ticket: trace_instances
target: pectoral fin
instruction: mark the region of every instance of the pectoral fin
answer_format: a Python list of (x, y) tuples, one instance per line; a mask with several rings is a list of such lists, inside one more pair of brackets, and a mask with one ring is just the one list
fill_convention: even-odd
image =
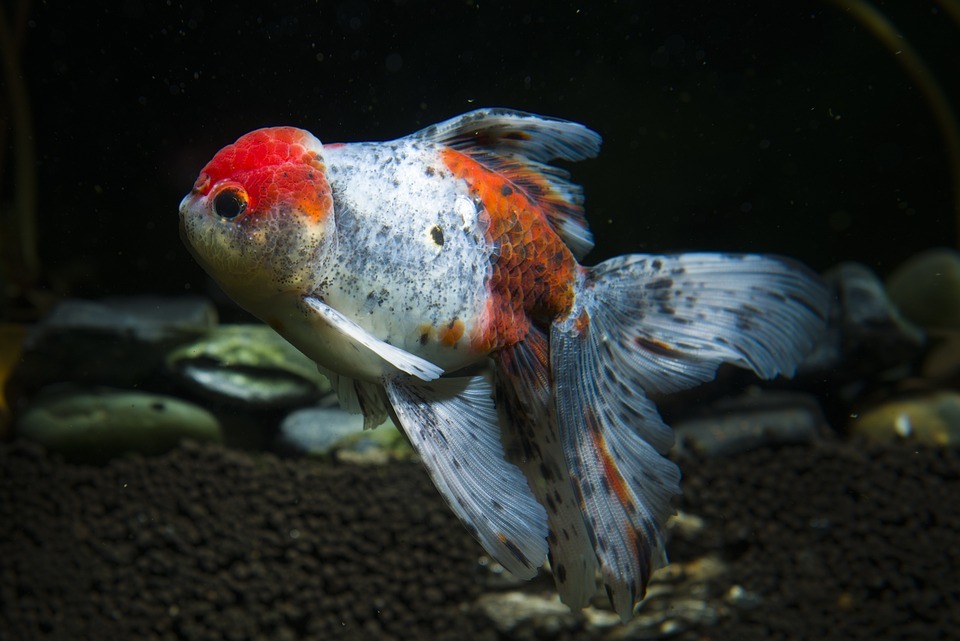
[(322, 318), (325, 323), (335, 329), (346, 337), (370, 350), (402, 372), (426, 381), (438, 378), (444, 372), (441, 368), (428, 361), (395, 346), (389, 344), (375, 337), (357, 324), (339, 312), (315, 297), (307, 296), (303, 300), (308, 307)]

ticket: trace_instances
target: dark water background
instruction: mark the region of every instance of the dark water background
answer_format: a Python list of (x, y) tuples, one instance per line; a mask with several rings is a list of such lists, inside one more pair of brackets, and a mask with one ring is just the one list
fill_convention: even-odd
[[(954, 242), (955, 230), (944, 147), (929, 106), (895, 59), (861, 24), (829, 2), (430, 2), (345, 0), (341, 2), (228, 3), (127, 0), (108, 4), (33, 2), (21, 60), (30, 95), (39, 165), (39, 235), (44, 278), (67, 294), (88, 295), (205, 291), (205, 277), (183, 248), (177, 233), (177, 206), (203, 164), (220, 148), (254, 127), (285, 124), (307, 128), (325, 142), (389, 139), (479, 106), (505, 106), (577, 120), (597, 129), (606, 139), (600, 158), (573, 167), (575, 179), (583, 184), (597, 245), (587, 263), (625, 252), (707, 249), (788, 253), (822, 269), (844, 259), (862, 260), (882, 274), (923, 247)], [(931, 1), (876, 2), (925, 59), (955, 102), (959, 99), (960, 41), (957, 27)], [(11, 198), (6, 175), (2, 198)]]
[[(209, 280), (179, 241), (177, 207), (213, 153), (255, 127), (302, 126), (326, 142), (391, 139), (483, 105), (509, 107), (583, 122), (605, 137), (601, 157), (569, 167), (584, 188), (596, 245), (588, 264), (622, 253), (716, 250), (794, 255), (819, 270), (853, 259), (884, 275), (924, 248), (956, 244), (958, 223), (944, 139), (928, 101), (893, 53), (836, 1), (533, 2), (363, 0), (237, 3), (128, 0), (104, 3), (31, 0), (21, 34), (20, 68), (29, 96), (38, 172), (38, 239), (45, 304), (66, 296), (211, 293)], [(486, 623), (471, 637), (469, 614), (458, 606), (478, 596), (477, 546), (441, 502), (419, 467), (399, 465), (377, 471), (271, 459), (263, 466), (221, 447), (182, 448), (161, 459), (124, 459), (106, 468), (66, 465), (25, 442), (0, 448), (0, 571), (0, 641), (7, 620), (48, 638), (360, 638), (384, 638), (363, 626), (411, 639), (428, 629), (447, 639), (503, 639)], [(709, 629), (714, 639), (956, 638), (958, 454), (952, 449), (871, 449), (830, 441), (832, 446), (760, 450), (742, 457), (684, 464), (685, 511), (707, 517), (716, 548), (731, 556), (729, 582), (762, 592), (765, 605)], [(960, 25), (942, 12), (946, 0), (870, 1), (921, 55), (953, 105), (960, 106)], [(0, 214), (10, 211), (17, 159), (8, 121), (0, 170)], [(18, 279), (8, 236), (0, 239), (0, 321), (8, 321), (8, 286)], [(817, 401), (846, 421), (846, 397), (817, 392)], [(305, 523), (318, 532), (294, 545), (276, 534)], [(190, 544), (168, 539), (167, 522), (182, 523)], [(264, 556), (263, 572), (250, 578), (248, 549)], [(5, 1), (1, 7), (14, 30), (21, 2)], [(674, 563), (700, 552), (671, 547)], [(387, 605), (371, 614), (371, 594)]]

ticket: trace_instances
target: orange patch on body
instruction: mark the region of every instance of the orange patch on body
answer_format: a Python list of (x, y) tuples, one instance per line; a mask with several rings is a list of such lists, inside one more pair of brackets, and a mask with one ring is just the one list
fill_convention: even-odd
[(438, 332), (438, 337), (441, 343), (448, 347), (452, 347), (463, 337), (465, 329), (465, 322), (458, 317), (445, 326), (441, 327)]
[(511, 164), (503, 168), (491, 167), (468, 153), (446, 148), (441, 151), (441, 158), (453, 175), (467, 183), (471, 196), (482, 204), (479, 219), (492, 250), (491, 260), (493, 268), (489, 284), (490, 298), (484, 317), (471, 337), (471, 348), (486, 352), (512, 345), (524, 339), (532, 322), (545, 329), (555, 319), (568, 313), (573, 303), (576, 260), (563, 241), (550, 224), (545, 210), (556, 197), (543, 179), (529, 168)]

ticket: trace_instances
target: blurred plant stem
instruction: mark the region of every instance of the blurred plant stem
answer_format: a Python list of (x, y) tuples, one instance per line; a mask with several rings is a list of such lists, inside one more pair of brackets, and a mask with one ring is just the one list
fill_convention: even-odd
[[(957, 236), (955, 242), (960, 246), (960, 127), (946, 95), (935, 77), (916, 50), (881, 11), (865, 0), (827, 0), (843, 11), (848, 13), (883, 45), (895, 58), (910, 79), (924, 95), (940, 129), (948, 161), (948, 167), (953, 198), (953, 206)], [(960, 3), (956, 0), (935, 0), (941, 11), (960, 28)]]
[[(0, 212), (0, 249), (8, 282), (14, 291), (1, 293), (6, 297), (28, 298), (39, 278), (39, 260), (37, 248), (37, 180), (32, 118), (20, 56), (31, 0), (23, 0), (12, 10), (13, 22), (8, 21), (7, 7), (0, 8), (0, 54), (5, 91), (5, 106), (0, 115), (0, 144), (0, 178), (5, 174), (6, 133), (11, 133), (13, 154), (12, 163), (13, 178), (10, 183), (13, 191), (10, 210)], [(8, 200), (4, 196), (0, 202)]]

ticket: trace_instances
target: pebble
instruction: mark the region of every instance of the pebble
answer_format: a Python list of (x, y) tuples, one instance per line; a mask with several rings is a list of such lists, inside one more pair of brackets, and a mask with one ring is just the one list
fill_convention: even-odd
[(198, 336), (216, 324), (216, 310), (208, 300), (198, 297), (135, 297), (131, 298), (110, 298), (97, 301), (68, 298), (56, 305), (47, 316), (30, 329), (24, 341), (22, 360), (12, 374), (8, 390), (10, 399), (28, 399), (32, 393), (49, 384), (68, 380), (83, 384), (133, 388), (138, 386), (162, 368), (164, 356), (174, 347)]
[(167, 355), (166, 360), (169, 371), (187, 388), (211, 400), (228, 403), (235, 408), (255, 409), (299, 407), (314, 404), (332, 391), (329, 382), (317, 369), (316, 364), (264, 324), (245, 325), (226, 325), (215, 328), (190, 344), (179, 347)]
[(909, 259), (892, 272), (887, 280), (887, 288), (891, 298), (907, 318), (925, 328), (947, 328), (960, 329), (960, 251), (949, 248), (935, 248), (920, 253)]
[(482, 615), (488, 619), (497, 631), (512, 638), (553, 638), (562, 630), (571, 631), (578, 627), (583, 615), (574, 613), (560, 601), (559, 596), (555, 593), (547, 595), (533, 594), (521, 591), (509, 591), (481, 595), (476, 602), (476, 607)]
[(625, 624), (612, 629), (604, 638), (609, 640), (656, 639), (667, 639), (688, 631), (708, 629), (731, 610), (731, 605), (726, 602), (724, 591), (728, 566), (726, 562), (714, 555), (708, 554), (685, 562), (675, 562), (654, 573), (646, 596), (636, 610), (634, 618)]
[(288, 450), (301, 454), (320, 456), (327, 454), (338, 444), (349, 438), (361, 435), (363, 427), (363, 417), (359, 414), (351, 414), (338, 408), (308, 408), (295, 411), (285, 417), (281, 423), (277, 449)]
[(692, 630), (705, 630), (733, 611), (755, 607), (754, 600), (731, 599), (729, 595), (736, 587), (727, 585), (728, 564), (716, 554), (708, 553), (686, 561), (675, 562), (654, 573), (645, 598), (638, 606), (632, 619), (626, 623), (621, 623), (619, 616), (609, 609), (609, 603), (600, 587), (592, 605), (573, 613), (552, 589), (538, 590), (535, 583), (523, 583), (518, 587), (485, 592), (474, 602), (474, 609), (505, 637), (520, 639), (570, 638), (618, 640), (637, 639), (667, 639)]
[(833, 378), (856, 378), (875, 375), (880, 372), (910, 361), (920, 353), (925, 340), (924, 332), (904, 317), (888, 296), (881, 280), (871, 269), (860, 263), (844, 262), (824, 273), (823, 278), (833, 293), (835, 300), (824, 337), (800, 366), (802, 373), (828, 373)]
[(924, 357), (920, 374), (926, 379), (946, 381), (960, 381), (960, 330), (946, 330), (932, 337), (930, 349)]
[(34, 441), (74, 462), (99, 464), (125, 453), (155, 455), (168, 451), (184, 439), (222, 443), (221, 426), (209, 412), (192, 404), (169, 396), (108, 388), (84, 389), (69, 384), (43, 389), (19, 417), (15, 428), (19, 434)]
[(829, 429), (815, 397), (801, 392), (755, 390), (736, 398), (723, 400), (711, 406), (703, 417), (683, 420), (673, 424), (676, 435), (676, 451), (681, 455), (690, 450), (709, 456), (729, 456), (761, 447), (797, 443), (812, 443)]
[(211, 302), (201, 297), (171, 297), (143, 296), (139, 297), (112, 297), (99, 300), (69, 299), (60, 302), (32, 331), (28, 340), (28, 347), (35, 348), (44, 341), (56, 336), (78, 332), (89, 334), (97, 333), (118, 336), (128, 336), (143, 343), (158, 343), (170, 340), (180, 341), (183, 336), (194, 336), (217, 323), (216, 311)]
[(939, 391), (931, 394), (898, 400), (891, 400), (861, 414), (850, 423), (850, 436), (859, 437), (877, 443), (898, 441), (939, 446), (955, 446), (960, 444), (960, 393), (953, 391)]

